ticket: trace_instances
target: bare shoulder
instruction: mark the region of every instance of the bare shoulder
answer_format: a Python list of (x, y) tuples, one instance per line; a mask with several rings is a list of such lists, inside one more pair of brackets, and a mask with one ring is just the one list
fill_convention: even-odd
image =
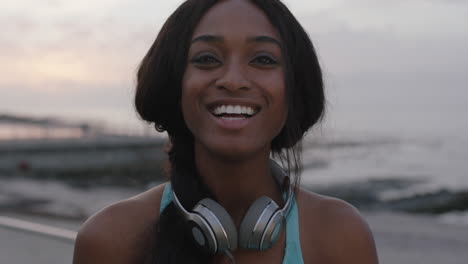
[(351, 263), (373, 264), (378, 263), (377, 254), (374, 241), (371, 230), (366, 222), (355, 207), (342, 200), (317, 194), (300, 188), (297, 193), (297, 201), (299, 210), (301, 226), (301, 244), (303, 252), (314, 252), (307, 257), (315, 259), (319, 258), (324, 263)]
[(130, 198), (113, 204), (103, 209), (92, 216), (81, 226), (76, 239), (74, 252), (73, 263), (78, 264), (85, 263), (89, 264), (98, 263), (132, 263), (141, 256), (141, 251), (149, 241), (152, 226), (159, 218), (159, 207), (165, 184), (161, 184), (145, 192)]

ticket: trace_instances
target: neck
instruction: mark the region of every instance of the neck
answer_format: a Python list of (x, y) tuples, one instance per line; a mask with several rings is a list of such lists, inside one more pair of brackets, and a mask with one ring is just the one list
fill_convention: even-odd
[(203, 181), (210, 189), (220, 204), (225, 208), (232, 218), (238, 227), (245, 213), (251, 204), (257, 199), (262, 196), (267, 196), (273, 199), (278, 205), (282, 205), (281, 191), (271, 172), (269, 156), (269, 150), (248, 158), (231, 160), (221, 158), (217, 155), (210, 155), (198, 146), (195, 147), (195, 160), (198, 172)]

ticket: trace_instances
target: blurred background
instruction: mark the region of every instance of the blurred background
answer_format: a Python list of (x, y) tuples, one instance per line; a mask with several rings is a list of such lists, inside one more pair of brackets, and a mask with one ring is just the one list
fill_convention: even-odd
[[(304, 142), (302, 185), (312, 191), (345, 199), (360, 209), (373, 230), (382, 263), (462, 263), (468, 256), (468, 120), (468, 90), (466, 79), (468, 75), (468, 0), (410, 0), (406, 1), (336, 0), (283, 0), (308, 32), (317, 50), (324, 72), (328, 102), (325, 121), (310, 132)], [(86, 218), (110, 203), (129, 197), (164, 181), (161, 165), (165, 158), (164, 149), (166, 138), (138, 118), (132, 106), (137, 66), (154, 40), (162, 24), (182, 1), (130, 0), (73, 1), (67, 0), (3, 0), (0, 5), (0, 73), (0, 263), (60, 263), (71, 262), (74, 233)]]

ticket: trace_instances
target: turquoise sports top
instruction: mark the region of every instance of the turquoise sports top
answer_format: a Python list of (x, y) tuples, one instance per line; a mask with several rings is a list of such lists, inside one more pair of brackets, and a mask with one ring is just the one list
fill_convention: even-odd
[[(284, 257), (283, 264), (303, 264), (302, 254), (301, 249), (299, 235), (299, 231), (298, 210), (296, 202), (292, 196), (291, 206), (287, 215), (286, 222), (286, 245)], [(161, 213), (173, 200), (172, 192), (170, 183), (166, 183), (161, 201), (160, 210)]]

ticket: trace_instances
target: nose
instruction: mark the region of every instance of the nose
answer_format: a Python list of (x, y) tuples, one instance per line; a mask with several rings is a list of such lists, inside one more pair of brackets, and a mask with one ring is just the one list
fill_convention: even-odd
[(224, 89), (228, 90), (232, 92), (239, 90), (248, 90), (251, 88), (251, 84), (248, 78), (246, 71), (246, 67), (239, 62), (234, 60), (226, 65), (218, 79), (216, 80), (215, 84), (218, 89)]

